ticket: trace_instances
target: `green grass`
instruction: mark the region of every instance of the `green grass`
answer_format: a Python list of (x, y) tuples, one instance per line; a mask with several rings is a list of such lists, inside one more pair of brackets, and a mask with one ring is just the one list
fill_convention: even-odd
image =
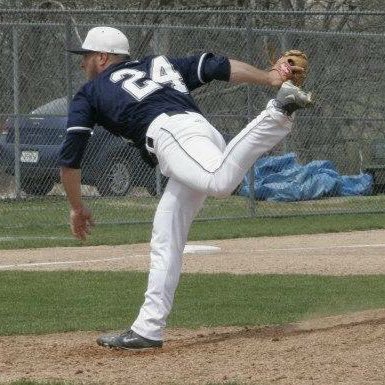
[[(337, 215), (321, 215), (301, 217), (262, 218), (230, 219), (218, 221), (195, 221), (192, 227), (189, 238), (191, 240), (220, 239), (248, 237), (292, 235), (301, 234), (308, 234), (385, 228), (385, 214), (339, 214)], [(42, 227), (36, 226), (17, 228), (0, 228), (0, 249), (29, 248), (44, 247), (67, 246), (114, 245), (146, 242), (150, 240), (152, 224), (115, 224), (106, 225), (100, 224), (95, 227), (89, 239), (85, 242), (78, 241), (71, 236), (69, 226), (62, 226)]]
[[(259, 201), (255, 202), (255, 216), (251, 217), (249, 207), (251, 202), (245, 197), (231, 196), (225, 199), (208, 199), (203, 210), (193, 225), (190, 240), (300, 234), (307, 233), (348, 231), (355, 230), (385, 228), (385, 213), (381, 213), (385, 207), (385, 195), (363, 197), (331, 198), (314, 201), (283, 203)], [(150, 241), (151, 223), (159, 198), (144, 196), (105, 198), (85, 198), (86, 204), (92, 209), (97, 225), (88, 241), (83, 244), (71, 237), (68, 224), (68, 204), (63, 196), (50, 196), (42, 198), (0, 201), (0, 249), (66, 246), (137, 243)], [(208, 221), (204, 219), (217, 217), (225, 220)]]
[[(250, 217), (293, 216), (313, 214), (360, 213), (384, 212), (385, 202), (385, 195), (371, 196), (347, 197), (346, 198), (336, 197), (311, 201), (289, 202), (277, 202), (255, 201), (255, 213), (251, 216), (249, 198), (236, 196), (231, 196), (224, 199), (208, 198), (199, 216), (204, 219), (225, 217), (229, 218), (236, 217)], [(64, 196), (48, 196), (39, 198), (38, 197), (15, 200), (0, 200), (0, 228), (6, 227), (11, 228), (24, 227), (65, 225), (68, 221), (68, 205)], [(86, 203), (92, 210), (98, 223), (124, 223), (151, 222), (159, 199), (154, 197), (146, 196), (128, 196), (126, 197), (108, 197), (83, 198)]]
[[(338, 277), (286, 275), (183, 274), (175, 300), (175, 304), (168, 324), (172, 327), (196, 328), (202, 326), (237, 325), (264, 325), (288, 323), (309, 317), (313, 314), (321, 315), (340, 314), (351, 311), (385, 307), (385, 276), (362, 276)], [(135, 272), (22, 272), (7, 271), (0, 273), (0, 290), (1, 314), (0, 335), (59, 332), (81, 330), (100, 330), (125, 328), (135, 319), (142, 301), (147, 281), (147, 274)]]

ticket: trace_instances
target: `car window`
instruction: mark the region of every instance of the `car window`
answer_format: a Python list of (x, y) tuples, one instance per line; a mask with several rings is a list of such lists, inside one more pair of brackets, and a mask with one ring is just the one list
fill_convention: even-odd
[(68, 111), (68, 108), (67, 97), (63, 97), (54, 100), (35, 109), (35, 110), (31, 111), (31, 114), (42, 115), (67, 115)]

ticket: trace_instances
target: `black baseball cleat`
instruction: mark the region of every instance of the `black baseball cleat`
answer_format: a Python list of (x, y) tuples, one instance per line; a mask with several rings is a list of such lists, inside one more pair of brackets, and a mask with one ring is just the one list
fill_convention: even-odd
[(276, 97), (273, 102), (274, 107), (289, 116), (295, 111), (299, 109), (304, 108), (311, 107), (313, 104), (312, 95), (310, 92), (308, 93), (305, 92), (298, 87), (294, 85), (291, 81), (285, 81), (282, 85)]
[(104, 347), (124, 349), (130, 350), (131, 349), (142, 349), (157, 348), (161, 348), (163, 344), (163, 341), (159, 341), (147, 339), (139, 335), (132, 330), (128, 330), (119, 335), (103, 335), (97, 339), (97, 344)]

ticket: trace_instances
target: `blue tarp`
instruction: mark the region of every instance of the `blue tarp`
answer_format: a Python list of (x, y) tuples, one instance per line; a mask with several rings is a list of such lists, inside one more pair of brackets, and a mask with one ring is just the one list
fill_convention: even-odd
[[(324, 197), (337, 196), (369, 195), (372, 190), (373, 181), (371, 175), (362, 173), (354, 176), (341, 176), (332, 162), (324, 160), (318, 161), (313, 161), (305, 165), (299, 164), (295, 153), (289, 153), (282, 156), (272, 156), (259, 159), (254, 165), (255, 183), (254, 181), (255, 198), (270, 201), (294, 201), (319, 199)], [(250, 196), (248, 176), (245, 176), (242, 187), (239, 195)]]

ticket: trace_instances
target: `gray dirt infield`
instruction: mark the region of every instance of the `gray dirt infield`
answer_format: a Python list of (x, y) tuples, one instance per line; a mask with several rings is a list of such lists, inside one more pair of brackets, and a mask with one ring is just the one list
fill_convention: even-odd
[[(237, 274), (264, 273), (341, 275), (364, 274), (385, 274), (385, 230), (380, 230), (343, 233), (274, 237), (268, 237), (194, 242), (188, 243), (220, 247), (220, 251), (207, 253), (203, 252), (185, 254), (184, 259), (183, 272), (193, 272), (212, 273), (225, 272)], [(13, 269), (32, 270), (56, 270), (60, 269), (89, 270), (128, 270), (147, 271), (149, 266), (149, 244), (136, 244), (134, 245), (58, 248), (7, 250), (0, 250), (0, 271)]]

